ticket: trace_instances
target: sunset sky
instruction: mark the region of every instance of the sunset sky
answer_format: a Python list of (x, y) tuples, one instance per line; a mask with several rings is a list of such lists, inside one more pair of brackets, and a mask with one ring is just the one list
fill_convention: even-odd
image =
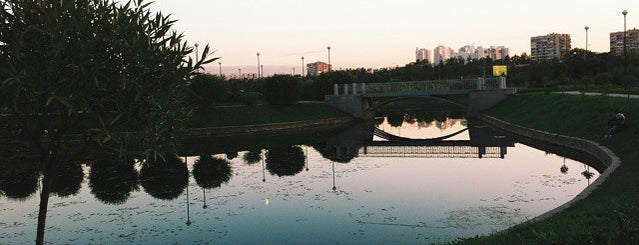
[[(327, 46), (331, 46), (331, 62), (335, 69), (363, 67), (372, 68), (401, 66), (414, 60), (415, 47), (431, 49), (440, 44), (456, 49), (467, 44), (478, 46), (502, 45), (510, 48), (511, 55), (525, 53), (530, 54), (530, 37), (554, 32), (571, 34), (573, 48), (585, 48), (585, 26), (589, 25), (589, 50), (600, 52), (609, 52), (609, 32), (623, 31), (623, 19), (622, 10), (628, 10), (627, 21), (628, 30), (639, 26), (639, 0), (612, 0), (554, 1), (548, 0), (526, 1), (515, 0), (511, 1), (464, 1), (458, 0), (440, 1), (406, 0), (385, 1), (377, 0), (331, 0), (317, 1), (295, 0), (179, 0), (156, 0), (150, 9), (172, 15), (173, 19), (178, 19), (176, 29), (184, 33), (189, 42), (210, 45), (220, 59), (225, 73), (230, 73), (240, 68), (249, 73), (255, 73), (257, 60), (256, 53), (260, 51), (266, 74), (288, 71), (293, 67), (301, 68), (301, 56), (305, 57), (305, 63), (327, 60)], [(209, 71), (217, 72), (217, 62)]]

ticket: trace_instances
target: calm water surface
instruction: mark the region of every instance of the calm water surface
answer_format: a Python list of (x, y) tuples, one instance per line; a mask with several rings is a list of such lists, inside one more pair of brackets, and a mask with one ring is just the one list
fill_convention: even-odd
[[(499, 231), (537, 216), (570, 200), (598, 177), (600, 173), (585, 164), (515, 142), (497, 132), (485, 133), (486, 125), (469, 123), (465, 120), (445, 117), (439, 120), (398, 119), (378, 118), (377, 127), (387, 133), (406, 140), (397, 143), (386, 140), (388, 135), (374, 135), (371, 130), (359, 130), (336, 133), (314, 143), (254, 148), (250, 151), (214, 152), (201, 157), (196, 155), (186, 157), (186, 167), (144, 167), (139, 163), (122, 167), (110, 167), (97, 161), (87, 161), (65, 170), (56, 193), (49, 199), (45, 241), (54, 244), (205, 244), (407, 244), (441, 242)], [(41, 177), (28, 167), (24, 170), (9, 171), (3, 167), (0, 203), (0, 244), (29, 244), (35, 241)], [(471, 139), (478, 135), (490, 141), (502, 142), (502, 147), (488, 147), (481, 151)], [(446, 136), (463, 131), (438, 143), (414, 140)], [(8, 183), (23, 185), (25, 190), (13, 190)], [(583, 171), (593, 172), (594, 176), (587, 180)]]

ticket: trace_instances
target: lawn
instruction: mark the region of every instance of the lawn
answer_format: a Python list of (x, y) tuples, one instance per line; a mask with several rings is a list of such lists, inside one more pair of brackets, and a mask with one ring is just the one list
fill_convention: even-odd
[[(621, 158), (621, 166), (611, 175), (609, 179), (596, 190), (589, 197), (563, 212), (542, 221), (520, 224), (508, 230), (485, 237), (473, 238), (462, 241), (458, 244), (639, 244), (639, 104), (639, 100), (596, 96), (568, 95), (537, 93), (531, 93), (512, 97), (484, 113), (512, 123), (559, 134), (583, 138), (597, 142), (609, 148)], [(627, 127), (612, 137), (605, 140), (606, 122), (616, 110), (622, 111), (626, 116)]]
[(323, 103), (298, 103), (293, 105), (287, 106), (259, 105), (251, 106), (232, 106), (212, 107), (195, 110), (192, 119), (187, 123), (187, 127), (211, 127), (232, 126), (251, 125), (313, 120), (329, 118), (348, 117), (349, 115)]

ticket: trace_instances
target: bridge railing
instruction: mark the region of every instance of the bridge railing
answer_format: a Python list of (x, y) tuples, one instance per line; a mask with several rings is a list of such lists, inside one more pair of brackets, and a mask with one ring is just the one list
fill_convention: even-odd
[(424, 81), (399, 82), (377, 83), (363, 83), (341, 84), (334, 84), (334, 95), (346, 94), (390, 94), (413, 93), (446, 92), (453, 91), (465, 91), (489, 89), (506, 89), (506, 82), (504, 77), (496, 77), (494, 78), (478, 78), (468, 79), (446, 80)]

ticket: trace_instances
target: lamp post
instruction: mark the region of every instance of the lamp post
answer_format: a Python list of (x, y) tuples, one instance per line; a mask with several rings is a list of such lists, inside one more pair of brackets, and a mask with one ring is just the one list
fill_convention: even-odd
[(586, 33), (584, 34), (586, 34), (585, 38), (586, 44), (585, 50), (586, 52), (584, 54), (584, 61), (586, 61), (586, 57), (588, 52), (588, 34), (589, 26), (585, 26), (584, 28)]
[[(198, 49), (199, 45), (200, 44), (196, 43), (194, 44), (195, 50), (195, 54), (196, 56), (195, 58), (196, 64), (199, 57)], [(199, 69), (200, 68), (196, 69), (199, 70)]]
[(199, 44), (197, 43), (194, 44), (196, 56), (195, 58), (197, 59), (195, 59), (197, 63), (197, 61), (199, 56), (198, 51)]
[(624, 85), (626, 91), (628, 89), (627, 78), (626, 79), (627, 73), (627, 45), (626, 23), (626, 16), (628, 13), (628, 11), (627, 10), (623, 10), (622, 13), (624, 17), (624, 35), (623, 44), (624, 48), (623, 52), (624, 60)]
[(242, 77), (241, 68), (238, 68), (238, 72), (239, 76), (238, 79), (242, 79)]
[(328, 63), (329, 67), (328, 68), (329, 72), (331, 72), (331, 67), (332, 69), (331, 64), (330, 53), (331, 47), (329, 46), (327, 46), (328, 54)]
[(295, 67), (293, 67), (292, 70), (292, 75), (295, 76)]
[(257, 77), (260, 78), (260, 54), (261, 53), (257, 52)]
[(306, 76), (304, 75), (305, 71), (305, 66), (304, 68), (305, 64), (304, 61), (304, 57), (301, 57), (302, 65), (302, 70), (301, 75), (302, 77)]
[(264, 66), (262, 64), (260, 67), (262, 76), (263, 78), (264, 70), (263, 71)]

